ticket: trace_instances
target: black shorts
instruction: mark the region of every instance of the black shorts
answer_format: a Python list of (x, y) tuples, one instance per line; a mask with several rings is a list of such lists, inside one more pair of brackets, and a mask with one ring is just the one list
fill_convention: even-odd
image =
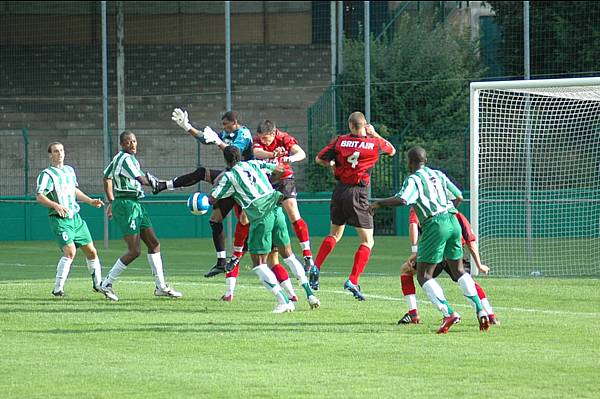
[[(454, 282), (457, 282), (457, 279), (453, 276), (451, 272), (448, 264), (446, 260), (444, 260), (436, 265), (433, 275), (433, 279), (440, 275), (442, 271), (446, 271), (446, 272), (451, 278)], [(471, 267), (470, 266), (470, 261), (467, 260), (463, 260), (463, 266), (465, 273), (469, 273), (470, 274)]]
[(219, 209), (223, 218), (225, 218), (229, 213), (236, 205), (236, 203), (233, 197), (225, 197), (227, 198), (223, 198), (216, 201), (212, 204), (214, 210), (215, 209)]
[(282, 201), (288, 199), (297, 197), (297, 193), (295, 183), (295, 178), (287, 178), (272, 184), (273, 188), (283, 194), (283, 197)]
[(218, 181), (218, 179), (225, 171), (221, 169), (222, 170), (209, 169), (209, 173), (211, 181), (209, 183), (213, 184), (214, 186)]
[(373, 229), (373, 217), (368, 211), (369, 206), (368, 193), (368, 187), (364, 186), (351, 186), (338, 182), (333, 193), (330, 206), (330, 214), (331, 222), (336, 225), (343, 225), (347, 224), (355, 227), (367, 229)]

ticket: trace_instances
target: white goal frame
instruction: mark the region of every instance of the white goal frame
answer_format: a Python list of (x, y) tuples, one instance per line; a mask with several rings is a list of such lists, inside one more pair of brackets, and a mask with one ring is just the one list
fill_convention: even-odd
[[(527, 242), (531, 243), (531, 205), (530, 201), (531, 187), (531, 151), (532, 142), (530, 133), (531, 129), (529, 119), (529, 95), (526, 89), (533, 89), (532, 93), (537, 94), (534, 89), (590, 87), (597, 87), (600, 92), (600, 78), (570, 78), (564, 79), (517, 80), (505, 81), (474, 82), (470, 84), (470, 219), (474, 232), (479, 240), (480, 234), (480, 145), (480, 92), (487, 90), (523, 90), (525, 97), (525, 115), (526, 125), (525, 142), (527, 158), (527, 164), (525, 172), (528, 177), (524, 183), (527, 203), (525, 207), (527, 236)], [(598, 101), (597, 94), (588, 100)], [(477, 275), (477, 269), (472, 267), (472, 274)], [(538, 276), (537, 272), (532, 271), (531, 276)], [(494, 264), (488, 264), (493, 271)], [(549, 97), (555, 97), (551, 92)], [(481, 254), (483, 262), (484, 254)], [(557, 94), (556, 97), (563, 98)]]

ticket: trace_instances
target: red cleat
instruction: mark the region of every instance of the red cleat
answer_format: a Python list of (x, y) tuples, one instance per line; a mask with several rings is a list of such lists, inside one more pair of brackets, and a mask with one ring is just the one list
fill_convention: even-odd
[(298, 302), (298, 300), (299, 300), (297, 296), (293, 296), (288, 299), (292, 302)]
[(490, 327), (490, 323), (488, 315), (484, 312), (483, 311), (478, 315), (479, 327), (480, 331), (488, 331)]
[(460, 316), (457, 312), (453, 312), (450, 316), (446, 317), (443, 318), (443, 321), (437, 332), (439, 334), (444, 334), (448, 332), (449, 328), (456, 324), (460, 322)]
[(234, 298), (234, 296), (232, 295), (223, 295), (220, 299), (221, 301), (228, 302), (232, 302)]
[(501, 324), (499, 320), (498, 320), (494, 314), (490, 314), (488, 317), (490, 326), (491, 325), (499, 325)]

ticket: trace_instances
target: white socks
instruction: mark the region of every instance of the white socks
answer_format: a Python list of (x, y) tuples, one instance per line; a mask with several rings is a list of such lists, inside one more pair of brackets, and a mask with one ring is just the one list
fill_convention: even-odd
[(256, 273), (263, 284), (276, 298), (279, 304), (285, 304), (289, 302), (288, 298), (282, 290), (281, 287), (277, 281), (276, 277), (266, 264), (261, 264), (253, 268), (253, 271)]
[(408, 294), (410, 295), (405, 295), (405, 299), (408, 306), (409, 310), (417, 309), (417, 305), (416, 296), (415, 294)]
[(99, 286), (101, 282), (101, 267), (100, 262), (98, 258), (92, 259), (91, 260), (86, 258), (86, 262), (88, 271), (92, 276), (93, 281), (95, 287), (99, 287)]
[(166, 284), (163, 271), (163, 266), (161, 257), (160, 252), (157, 253), (147, 254), (148, 263), (150, 264), (153, 274), (155, 278), (155, 283), (157, 288), (164, 289), (166, 288)]
[(121, 260), (119, 257), (109, 272), (105, 279), (106, 284), (111, 284), (116, 280), (119, 278), (119, 277), (127, 267)]
[(293, 253), (290, 257), (284, 259), (285, 264), (288, 266), (294, 275), (300, 282), (301, 285), (308, 283), (308, 279), (306, 276), (303, 265), (297, 259)]
[(57, 270), (54, 289), (54, 292), (64, 291), (64, 286), (69, 273), (70, 269), (73, 259), (64, 256), (60, 258), (60, 259), (57, 265)]
[(450, 316), (449, 311), (446, 299), (443, 290), (436, 280), (432, 278), (423, 284), (422, 286), (431, 302), (443, 313), (444, 317)]
[(236, 283), (237, 278), (235, 277), (227, 277), (225, 281), (226, 283), (226, 291), (225, 296), (227, 296), (234, 295), (234, 294)]

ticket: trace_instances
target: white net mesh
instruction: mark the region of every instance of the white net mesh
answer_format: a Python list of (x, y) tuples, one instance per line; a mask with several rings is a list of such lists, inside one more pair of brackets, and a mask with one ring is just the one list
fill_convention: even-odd
[(600, 86), (585, 87), (553, 87), (534, 89), (494, 89), (478, 90), (479, 106), (478, 130), (479, 134), (478, 169), (478, 198), (473, 198), (478, 207), (478, 228), (482, 261), (490, 266), (493, 274), (501, 276), (579, 276), (600, 275)]

